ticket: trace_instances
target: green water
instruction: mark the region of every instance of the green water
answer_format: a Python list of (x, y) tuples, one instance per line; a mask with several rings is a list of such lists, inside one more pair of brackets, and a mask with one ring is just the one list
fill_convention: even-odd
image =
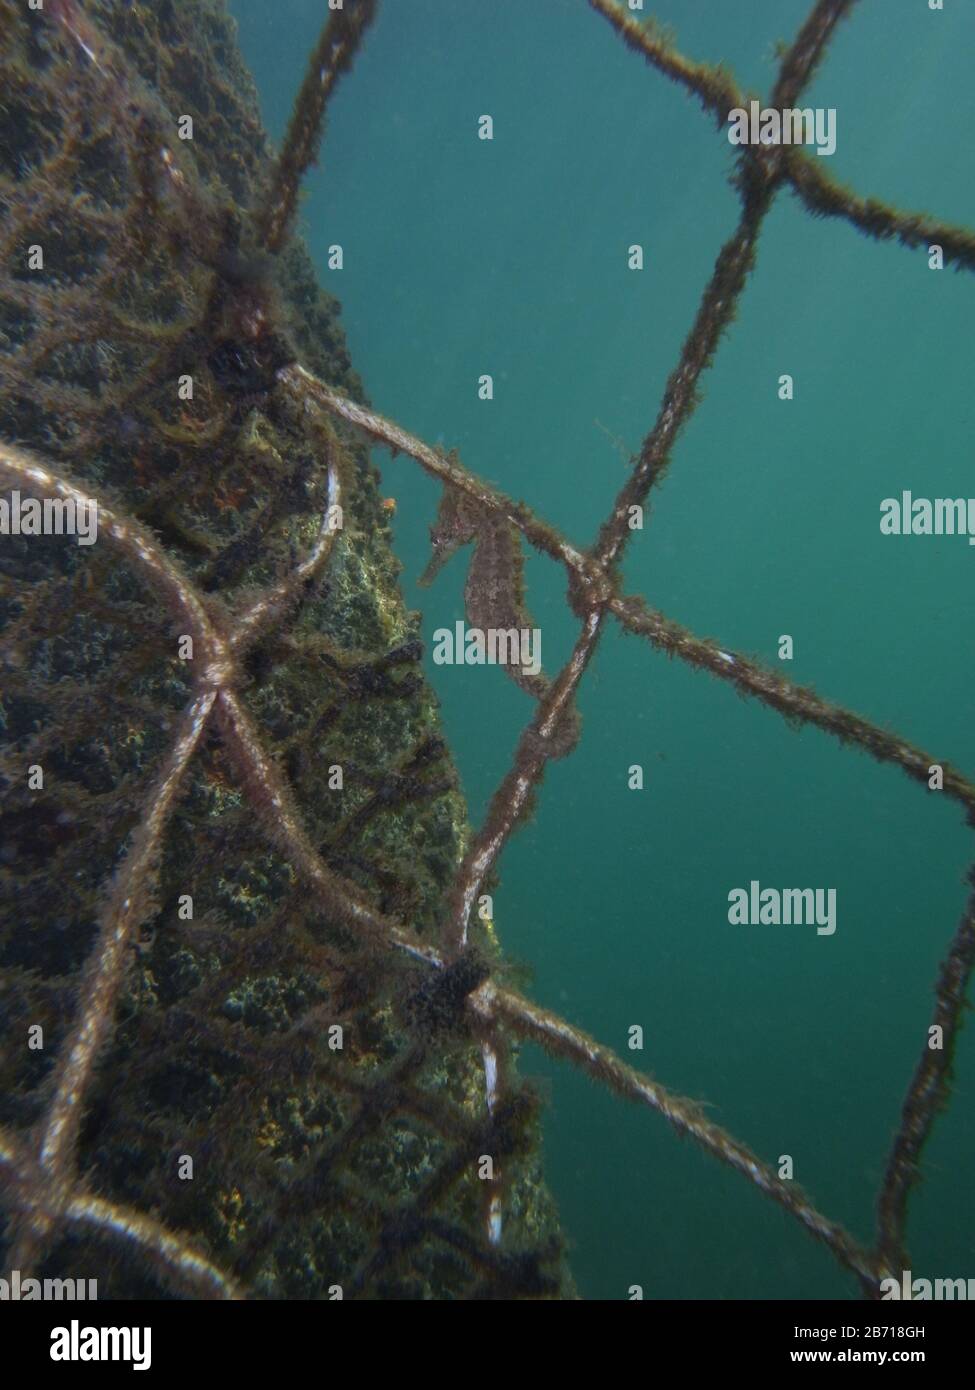
[[(575, 755), (548, 770), (535, 819), (505, 852), (495, 918), (507, 952), (532, 968), (532, 994), (624, 1053), (630, 1024), (645, 1028), (645, 1052), (627, 1055), (672, 1088), (708, 1102), (710, 1114), (771, 1162), (786, 1153), (818, 1206), (867, 1241), (885, 1155), (930, 1016), (937, 966), (963, 909), (972, 844), (958, 807), (813, 729), (795, 733), (772, 711), (612, 630), (604, 639), (581, 693), (585, 737)], [(589, 543), (625, 476), (623, 457), (643, 441), (718, 251), (737, 221), (729, 141), (689, 97), (643, 64), (581, 0), (386, 0), (352, 75), (341, 84), (303, 207), (303, 226), (325, 285), (341, 299), (352, 356), (376, 408), (428, 440), (458, 447), (467, 467), (530, 504), (579, 544)], [(952, 497), (973, 494), (972, 276), (928, 269), (926, 254), (869, 242), (844, 222), (813, 219), (785, 192), (764, 225), (756, 268), (671, 467), (625, 560), (625, 586), (700, 634), (757, 657), (973, 774), (973, 551), (961, 537), (881, 537), (878, 504), (889, 495)], [(673, 1133), (657, 1116), (627, 1106), (529, 1048), (521, 1067), (547, 1090), (546, 1159), (583, 1295), (619, 1299), (638, 1283), (648, 1297), (856, 1297), (856, 1284), (780, 1210)], [(936, 14), (920, 0), (865, 0), (841, 27), (803, 104), (837, 108), (837, 149), (827, 169), (865, 194), (975, 225), (973, 3), (951, 0)], [(432, 631), (462, 618), (463, 560), (457, 557), (429, 591), (417, 589), (439, 490), (409, 461), (378, 452), (410, 604), (422, 610), (428, 662), (475, 824), (504, 772), (532, 704), (498, 669), (433, 666)], [(928, 1147), (909, 1226), (913, 1270), (931, 1277), (974, 1277), (975, 1031), (967, 1027), (957, 1057), (953, 1104)], [(663, 0), (653, 7), (691, 57), (729, 63), (743, 86), (767, 94), (774, 79), (773, 41), (795, 35), (809, 0)], [(323, 0), (233, 0), (270, 131), (279, 138), (324, 10)], [(729, 926), (728, 892), (749, 883), (836, 888), (838, 928)], [(533, 556), (526, 572), (546, 669), (555, 672), (575, 636), (561, 569)], [(646, 269), (626, 269), (626, 247), (644, 244)], [(477, 400), (477, 377), (494, 374), (495, 400)], [(779, 374), (795, 376), (795, 400), (777, 399)], [(494, 141), (475, 138), (480, 114), (494, 116)], [(778, 662), (778, 637), (794, 636), (795, 660)], [(327, 247), (342, 244), (345, 268), (326, 269)], [(645, 767), (645, 790), (626, 787), (632, 763)]]

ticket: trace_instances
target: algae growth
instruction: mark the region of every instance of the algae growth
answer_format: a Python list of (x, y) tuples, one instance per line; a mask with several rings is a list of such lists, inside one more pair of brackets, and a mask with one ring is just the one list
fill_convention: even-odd
[[(425, 941), (437, 944), (439, 906), (468, 836), (463, 800), (420, 659), (417, 617), (404, 609), (375, 470), (351, 431), (340, 440), (275, 385), (274, 370), (293, 358), (359, 402), (366, 398), (349, 361), (335, 300), (321, 290), (300, 240), (271, 255), (254, 226), (274, 165), (225, 7), (216, 0), (63, 4), (40, 13), (0, 0), (0, 237), (0, 435), (50, 459), (77, 483), (145, 525), (228, 627), (259, 590), (281, 580), (313, 543), (326, 495), (325, 452), (340, 449), (344, 511), (329, 565), (247, 655), (238, 693), (290, 787), (310, 840), (327, 864)], [(210, 730), (166, 831), (151, 908), (130, 948), (124, 989), (87, 1095), (77, 1151), (78, 1178), (94, 1196), (142, 1212), (189, 1239), (253, 1297), (451, 1297), (558, 1294), (568, 1288), (554, 1213), (538, 1172), (536, 1106), (505, 1058), (506, 1103), (488, 1117), (479, 1047), (456, 1010), (431, 1004), (425, 978), (406, 954), (377, 948), (311, 897), (246, 800), (226, 738)], [(3, 916), (0, 928), (0, 1124), (22, 1138), (42, 1122), (85, 983), (105, 895), (192, 686), (192, 664), (180, 655), (178, 627), (130, 558), (105, 541), (83, 550), (66, 538), (4, 537), (2, 552)], [(93, 1235), (48, 1241), (42, 1268), (63, 1277), (98, 1277), (101, 1298), (184, 1291), (168, 1271)], [(503, 1164), (507, 1196), (504, 1253), (488, 1243), (478, 1162), (486, 1147)], [(8, 1213), (6, 1263), (24, 1233)], [(498, 961), (487, 931), (477, 945)]]

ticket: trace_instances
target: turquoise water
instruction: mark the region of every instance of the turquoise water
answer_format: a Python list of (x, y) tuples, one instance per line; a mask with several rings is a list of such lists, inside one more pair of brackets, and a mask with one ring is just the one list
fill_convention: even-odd
[[(645, 1051), (633, 1058), (671, 1088), (707, 1102), (710, 1114), (771, 1162), (785, 1153), (820, 1208), (869, 1241), (877, 1183), (931, 1012), (935, 973), (965, 904), (972, 840), (958, 808), (815, 730), (793, 731), (772, 711), (612, 630), (604, 639), (581, 694), (585, 736), (573, 757), (549, 768), (535, 819), (508, 847), (494, 911), (506, 952), (531, 968), (533, 995), (622, 1052), (632, 1023), (645, 1028)], [(648, 429), (720, 246), (736, 225), (731, 146), (691, 99), (644, 65), (581, 0), (386, 0), (353, 70), (335, 95), (319, 167), (309, 179), (302, 224), (324, 283), (341, 301), (352, 357), (376, 409), (428, 440), (458, 447), (467, 467), (528, 503), (580, 545), (591, 541)], [(887, 496), (957, 497), (973, 494), (972, 276), (928, 270), (926, 254), (867, 241), (844, 222), (813, 219), (785, 192), (764, 225), (755, 274), (625, 565), (625, 587), (724, 648), (746, 652), (975, 774), (972, 550), (961, 537), (881, 537), (878, 504)], [(619, 1299), (637, 1282), (649, 1297), (856, 1297), (856, 1284), (779, 1209), (644, 1113), (527, 1048), (521, 1066), (547, 1089), (546, 1162), (583, 1295)], [(973, 226), (974, 5), (957, 2), (934, 14), (919, 0), (864, 1), (840, 30), (803, 104), (837, 108), (837, 153), (822, 163), (861, 192)], [(439, 490), (409, 461), (378, 452), (409, 604), (422, 611), (428, 663), (475, 825), (506, 768), (532, 703), (496, 669), (433, 666), (432, 631), (462, 618), (463, 559), (455, 558), (430, 590), (417, 589)], [(915, 1275), (974, 1277), (975, 1033), (967, 1028), (957, 1055), (953, 1106), (938, 1124), (912, 1208), (910, 1245)], [(743, 86), (767, 94), (774, 79), (773, 41), (795, 35), (808, 0), (673, 0), (653, 6), (690, 57), (729, 63)], [(279, 139), (324, 10), (323, 0), (233, 0), (270, 131)], [(837, 890), (837, 928), (729, 926), (728, 892), (754, 879), (773, 887), (820, 885)], [(555, 672), (575, 636), (560, 568), (533, 556), (526, 572), (546, 669)], [(644, 244), (646, 269), (626, 269), (626, 247)], [(495, 400), (477, 400), (477, 377), (494, 374)], [(795, 400), (777, 399), (779, 374), (795, 376)], [(494, 116), (494, 141), (475, 138), (480, 114)], [(645, 790), (628, 790), (627, 768), (643, 764)], [(344, 269), (326, 269), (330, 244), (344, 246)], [(795, 660), (777, 660), (782, 633), (794, 636)]]

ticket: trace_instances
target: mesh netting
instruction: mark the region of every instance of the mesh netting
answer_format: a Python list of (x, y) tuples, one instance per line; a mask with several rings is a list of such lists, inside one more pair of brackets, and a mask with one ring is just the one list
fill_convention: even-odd
[[(371, 409), (351, 372), (333, 310), (291, 234), (300, 179), (315, 153), (327, 100), (375, 15), (370, 0), (331, 14), (316, 48), (280, 158), (269, 159), (222, 7), (197, 0), (143, 7), (51, 0), (42, 14), (2, 0), (0, 370), (1, 471), (25, 496), (99, 499), (100, 541), (87, 549), (66, 538), (4, 538), (3, 967), (0, 1162), (10, 1267), (97, 1276), (105, 1293), (171, 1290), (184, 1293), (378, 1297), (555, 1296), (571, 1292), (553, 1212), (538, 1172), (536, 1102), (513, 1072), (512, 1040), (527, 1037), (653, 1111), (779, 1203), (875, 1296), (884, 1274), (904, 1268), (907, 1197), (947, 1081), (975, 945), (970, 906), (947, 953), (934, 1004), (946, 1046), (922, 1051), (880, 1191), (877, 1242), (867, 1250), (701, 1110), (512, 989), (479, 904), (551, 758), (568, 756), (578, 736), (575, 694), (610, 619), (799, 723), (813, 723), (927, 784), (931, 755), (665, 617), (618, 587), (629, 514), (659, 480), (751, 269), (760, 227), (778, 192), (789, 187), (814, 214), (843, 217), (869, 236), (942, 247), (946, 260), (975, 268), (972, 234), (843, 191), (801, 149), (762, 145), (742, 151), (735, 182), (741, 206), (632, 473), (593, 545), (586, 550)], [(410, 456), (445, 486), (440, 539), (475, 544), (466, 593), (469, 615), (507, 627), (519, 612), (524, 540), (565, 567), (580, 636), (564, 670), (530, 688), (535, 712), (477, 835), (470, 835), (420, 661), (418, 634), (398, 595), (386, 521), (364, 446), (371, 439)], [(641, 57), (692, 92), (719, 125), (745, 100), (728, 72), (695, 64), (610, 0), (589, 0)], [(853, 0), (818, 0), (782, 63), (769, 105), (794, 106)], [(943, 793), (973, 812), (975, 787), (945, 764)]]

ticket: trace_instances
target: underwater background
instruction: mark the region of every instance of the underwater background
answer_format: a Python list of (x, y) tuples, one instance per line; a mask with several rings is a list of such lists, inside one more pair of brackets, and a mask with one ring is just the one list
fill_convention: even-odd
[[(531, 993), (675, 1089), (707, 1102), (710, 1114), (772, 1163), (784, 1153), (820, 1209), (868, 1242), (887, 1150), (930, 1017), (936, 971), (963, 909), (973, 840), (956, 806), (812, 728), (796, 733), (768, 709), (610, 629), (582, 688), (583, 740), (573, 756), (549, 767), (534, 819), (504, 854), (494, 917), (507, 955), (531, 969)], [(642, 62), (579, 0), (386, 0), (354, 68), (331, 102), (320, 167), (308, 180), (301, 225), (323, 284), (340, 299), (352, 360), (376, 409), (427, 440), (457, 447), (466, 467), (529, 504), (581, 546), (591, 542), (651, 424), (718, 251), (736, 224), (732, 146), (692, 99)], [(883, 497), (971, 495), (975, 398), (971, 389), (974, 288), (969, 275), (929, 271), (926, 253), (866, 240), (843, 220), (814, 219), (783, 192), (761, 232), (757, 263), (668, 472), (626, 554), (624, 587), (698, 633), (749, 654), (973, 774), (973, 552), (962, 537), (883, 537), (878, 524)], [(546, 1089), (545, 1158), (582, 1296), (710, 1298), (857, 1297), (857, 1284), (783, 1212), (648, 1115), (526, 1047), (520, 1069)], [(837, 108), (837, 147), (827, 171), (863, 193), (955, 223), (975, 223), (973, 4), (890, 0), (859, 5), (839, 28), (803, 104)], [(375, 450), (386, 495), (396, 498), (395, 537), (408, 604), (422, 611), (426, 663), (476, 826), (531, 714), (531, 701), (496, 669), (434, 666), (431, 634), (463, 616), (461, 558), (421, 591), (438, 489), (409, 462)], [(969, 1025), (959, 1039), (952, 1105), (937, 1123), (910, 1211), (909, 1244), (915, 1276), (974, 1277), (975, 1037)], [(809, 0), (662, 0), (651, 7), (690, 58), (728, 63), (743, 87), (766, 96), (775, 77), (775, 40), (793, 38)], [(323, 0), (231, 0), (269, 131), (279, 141), (322, 18)], [(729, 926), (728, 893), (755, 878), (764, 886), (836, 888), (838, 928)], [(525, 572), (546, 671), (556, 672), (576, 635), (560, 568), (531, 555)], [(645, 1029), (644, 1053), (626, 1051), (631, 1024)], [(645, 270), (627, 270), (626, 249), (644, 245)], [(495, 400), (478, 400), (477, 377), (494, 375)], [(795, 400), (778, 400), (779, 374), (794, 375)], [(795, 660), (778, 662), (778, 637), (794, 636)], [(480, 114), (494, 116), (494, 141), (476, 139)], [(645, 790), (627, 789), (632, 763), (644, 766)], [(327, 269), (328, 246), (343, 246), (344, 269)]]

